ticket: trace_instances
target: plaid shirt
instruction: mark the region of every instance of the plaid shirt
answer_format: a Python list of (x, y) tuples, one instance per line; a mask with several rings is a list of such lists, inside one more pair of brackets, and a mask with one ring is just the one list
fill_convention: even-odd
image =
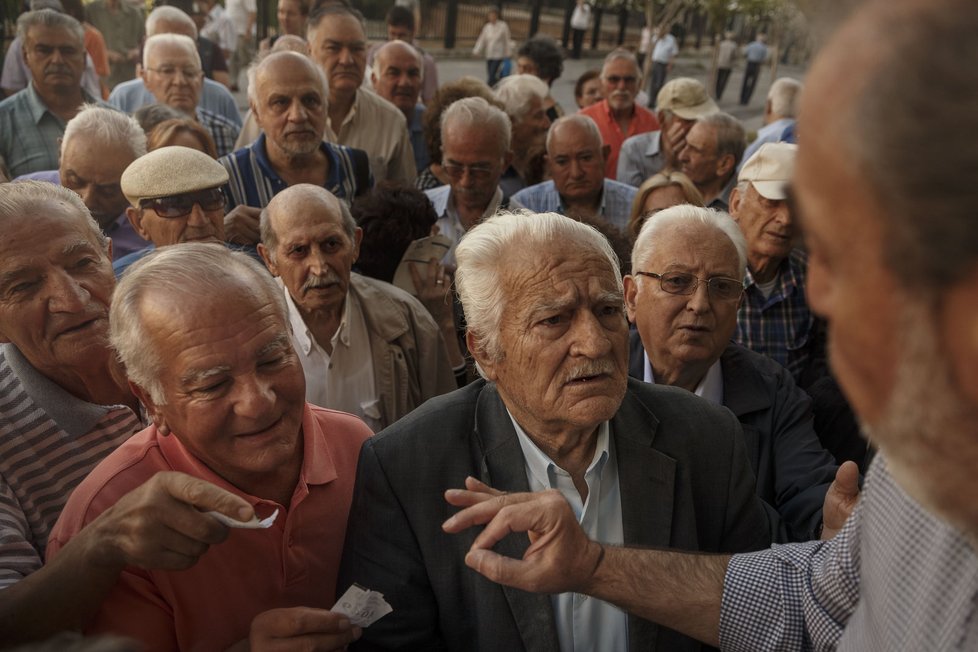
[(805, 294), (807, 267), (807, 254), (800, 250), (793, 250), (780, 267), (775, 285), (769, 297), (765, 298), (757, 286), (749, 269), (745, 276), (745, 296), (739, 311), (734, 341), (744, 347), (772, 358), (787, 368), (799, 385), (806, 388), (818, 373), (810, 371), (824, 364), (825, 354), (821, 323), (809, 309)]
[(218, 157), (224, 156), (232, 152), (240, 131), (240, 128), (228, 119), (211, 111), (198, 107), (196, 113), (199, 122), (211, 135), (215, 143)]
[(728, 651), (776, 650), (780, 651), (847, 650), (866, 652), (901, 650), (978, 650), (978, 557), (962, 534), (934, 516), (905, 494), (890, 475), (883, 455), (877, 455), (868, 473), (861, 501), (841, 532), (831, 541), (781, 545), (755, 553), (733, 556), (725, 576), (720, 628), (721, 648)]

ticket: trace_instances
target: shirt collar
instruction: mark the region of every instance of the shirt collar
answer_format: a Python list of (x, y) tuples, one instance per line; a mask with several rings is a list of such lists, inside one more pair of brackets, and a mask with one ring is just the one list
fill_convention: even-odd
[[(309, 356), (314, 344), (319, 345), (314, 339), (311, 331), (305, 322), (301, 313), (288, 290), (279, 276), (275, 279), (285, 294), (289, 312), (289, 318), (292, 329), (295, 344), (300, 348), (303, 354)], [(343, 314), (339, 325), (331, 340), (334, 350), (337, 343), (342, 343), (345, 347), (350, 347), (350, 334), (349, 319), (351, 300), (351, 294), (348, 290), (344, 301)]]
[(661, 130), (659, 131), (650, 132), (650, 136), (648, 140), (648, 144), (645, 153), (648, 156), (654, 156), (659, 154), (661, 147)]
[[(555, 488), (554, 470), (557, 466), (532, 440), (516, 421), (507, 408), (507, 412), (515, 429), (524, 457), (528, 473), (542, 486), (550, 488)], [(608, 460), (610, 455), (610, 426), (607, 420), (598, 425), (595, 452), (585, 473), (591, 473), (594, 469), (600, 474), (601, 470)]]

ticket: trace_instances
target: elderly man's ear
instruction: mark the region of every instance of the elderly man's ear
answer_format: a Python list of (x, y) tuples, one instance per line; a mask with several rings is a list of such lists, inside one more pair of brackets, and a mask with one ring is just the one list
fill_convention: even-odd
[(471, 330), (467, 330), (465, 335), (466, 345), (470, 353), (486, 378), (491, 381), (495, 381), (497, 377), (494, 361), (490, 359), (486, 353), (484, 348), (476, 336)]
[(128, 385), (132, 393), (138, 398), (145, 408), (147, 414), (157, 428), (160, 435), (165, 436), (169, 435), (171, 431), (165, 422), (158, 406), (147, 391), (129, 379)]
[(634, 323), (637, 310), (637, 303), (636, 303), (638, 288), (635, 278), (631, 275), (624, 275), (623, 280), (624, 298), (626, 313), (629, 322)]

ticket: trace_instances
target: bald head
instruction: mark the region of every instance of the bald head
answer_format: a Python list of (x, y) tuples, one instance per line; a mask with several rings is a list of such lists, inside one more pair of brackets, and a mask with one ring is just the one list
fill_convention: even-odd
[(261, 242), (273, 258), (283, 231), (288, 230), (294, 218), (312, 216), (318, 221), (333, 221), (339, 224), (352, 240), (358, 227), (348, 207), (334, 195), (322, 187), (309, 184), (297, 184), (286, 189), (274, 197), (260, 215), (260, 232)]
[(371, 72), (371, 81), (377, 94), (397, 106), (408, 119), (409, 125), (413, 120), (413, 113), (418, 100), (422, 85), (423, 69), (423, 59), (415, 47), (403, 41), (390, 41), (382, 46), (375, 55)]
[[(259, 86), (263, 85), (269, 80), (279, 79), (284, 74), (297, 75), (314, 80), (324, 98), (327, 93), (327, 83), (325, 75), (319, 67), (305, 54), (296, 49), (290, 49), (274, 50), (251, 67), (248, 71), (248, 95), (250, 103), (255, 103), (261, 96)], [(291, 37), (300, 41), (306, 43), (298, 37)], [(279, 41), (287, 37), (282, 37), (276, 41), (276, 46)]]
[(310, 53), (308, 42), (301, 36), (289, 34), (283, 34), (277, 38), (271, 49), (272, 52), (289, 51), (296, 52), (308, 56)]
[(552, 154), (553, 150), (565, 144), (576, 142), (583, 147), (596, 150), (601, 150), (603, 146), (601, 134), (596, 124), (590, 117), (578, 114), (572, 114), (560, 118), (554, 122), (547, 134), (546, 146), (548, 154)]

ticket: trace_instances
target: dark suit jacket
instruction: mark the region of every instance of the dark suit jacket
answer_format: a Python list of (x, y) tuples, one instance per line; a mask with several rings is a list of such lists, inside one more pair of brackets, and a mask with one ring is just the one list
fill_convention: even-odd
[[(723, 403), (741, 423), (748, 456), (757, 479), (756, 492), (770, 508), (768, 512), (776, 542), (805, 541), (818, 538), (821, 523), (824, 498), (838, 467), (832, 455), (823, 448), (815, 432), (810, 397), (794, 383), (789, 372), (775, 361), (736, 344), (729, 344), (720, 358), (723, 381)], [(638, 333), (634, 331), (630, 334), (629, 374), (641, 381), (644, 377), (644, 349)]]
[[(493, 384), (479, 381), (429, 402), (365, 443), (361, 452), (338, 588), (340, 594), (353, 582), (383, 593), (395, 611), (365, 629), (356, 650), (397, 649), (423, 650), (556, 651), (558, 647), (551, 597), (498, 586), (464, 565), (464, 557), (478, 532), (478, 527), (458, 535), (444, 534), (440, 524), (457, 510), (444, 502), (445, 489), (462, 487), (466, 475), (472, 475), (503, 491), (528, 491), (524, 457), (510, 418)], [(745, 457), (739, 425), (731, 415), (683, 391), (629, 380), (627, 395), (610, 425), (618, 464), (625, 543), (632, 545), (659, 546), (714, 552), (736, 552), (764, 548), (771, 539), (761, 503), (753, 493), (754, 480)], [(696, 650), (700, 644), (675, 632), (629, 616), (630, 650)], [(530, 543), (524, 533), (502, 540), (496, 550), (520, 558)]]

